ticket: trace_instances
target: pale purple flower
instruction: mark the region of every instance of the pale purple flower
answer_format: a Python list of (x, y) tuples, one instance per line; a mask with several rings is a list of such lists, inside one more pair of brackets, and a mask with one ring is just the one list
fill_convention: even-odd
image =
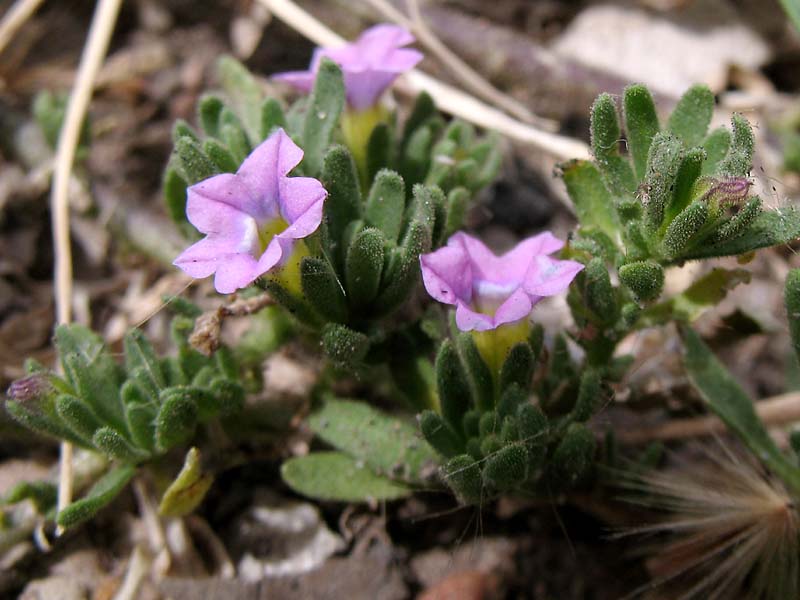
[(297, 241), (315, 232), (321, 223), (326, 191), (318, 180), (307, 177), (287, 177), (288, 173), (302, 161), (303, 152), (281, 128), (252, 151), (235, 174), (228, 173), (216, 175), (187, 188), (187, 219), (206, 237), (185, 250), (173, 263), (193, 278), (203, 278), (215, 273), (214, 287), (221, 293), (231, 293), (250, 284), (262, 275), (283, 265), (289, 257)]
[(424, 285), (429, 294), (439, 302), (456, 306), (456, 324), (461, 331), (486, 331), (527, 318), (535, 305), (544, 297), (558, 294), (566, 290), (583, 265), (575, 261), (554, 259), (547, 256), (563, 248), (564, 243), (548, 232), (525, 239), (505, 254), (497, 256), (479, 240), (459, 231), (449, 239), (447, 245), (429, 254), (420, 255), (420, 261)]
[(328, 58), (338, 64), (342, 70), (347, 101), (353, 109), (362, 110), (375, 105), (381, 95), (399, 75), (411, 69), (422, 60), (423, 56), (419, 51), (402, 47), (414, 42), (416, 38), (404, 28), (389, 24), (381, 24), (364, 31), (356, 41), (340, 47), (328, 48), (317, 48), (313, 55), (309, 70), (282, 73), (274, 77), (279, 80), (284, 81), (303, 91), (309, 92), (313, 87), (321, 59)]

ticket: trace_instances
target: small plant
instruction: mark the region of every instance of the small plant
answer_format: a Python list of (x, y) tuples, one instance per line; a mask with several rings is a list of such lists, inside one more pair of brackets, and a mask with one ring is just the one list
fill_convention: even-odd
[(70, 526), (89, 518), (118, 494), (135, 473), (137, 466), (159, 460), (175, 447), (188, 446), (198, 425), (220, 417), (227, 417), (240, 411), (244, 402), (244, 390), (239, 381), (240, 375), (228, 352), (222, 351), (210, 359), (188, 346), (187, 337), (191, 331), (192, 321), (180, 315), (173, 320), (174, 339), (178, 346), (178, 356), (157, 357), (151, 345), (139, 330), (131, 330), (124, 339), (125, 360), (122, 366), (115, 361), (99, 336), (81, 325), (60, 326), (56, 331), (55, 341), (63, 376), (34, 363), (28, 365), (29, 375), (13, 383), (9, 390), (5, 408), (18, 422), (42, 434), (69, 441), (80, 447), (93, 450), (105, 456), (114, 465), (85, 497), (71, 504), (58, 514), (59, 525)]

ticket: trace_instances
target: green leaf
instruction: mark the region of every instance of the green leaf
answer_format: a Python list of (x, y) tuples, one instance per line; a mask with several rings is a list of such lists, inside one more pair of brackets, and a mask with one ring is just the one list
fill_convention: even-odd
[(711, 132), (705, 140), (702, 145), (707, 154), (706, 162), (704, 162), (701, 175), (706, 176), (712, 175), (717, 173), (721, 161), (727, 156), (731, 141), (731, 133), (724, 127), (719, 127)]
[(684, 255), (684, 251), (688, 248), (706, 223), (709, 215), (708, 207), (704, 202), (696, 201), (691, 204), (672, 221), (667, 228), (662, 241), (664, 252), (667, 257), (673, 259)]
[(473, 337), (470, 332), (459, 332), (454, 339), (455, 347), (464, 366), (478, 408), (485, 411), (494, 408), (494, 382), (491, 370), (481, 356)]
[(193, 512), (202, 501), (213, 482), (213, 476), (202, 469), (199, 450), (194, 447), (187, 452), (182, 469), (163, 494), (158, 510), (159, 514), (164, 517), (181, 517)]
[(186, 442), (193, 435), (198, 419), (198, 408), (191, 394), (184, 390), (177, 388), (168, 388), (162, 392), (162, 402), (156, 417), (155, 441), (157, 449), (161, 451), (166, 451), (172, 447)]
[(76, 397), (66, 394), (61, 394), (56, 399), (55, 406), (57, 414), (64, 424), (68, 426), (75, 434), (89, 442), (91, 441), (95, 431), (102, 425), (89, 406)]
[(218, 96), (212, 95), (204, 95), (198, 103), (197, 114), (198, 112), (198, 120), (205, 134), (212, 137), (219, 137), (220, 115), (224, 107), (224, 103)]
[(482, 475), (483, 480), (486, 485), (500, 491), (508, 491), (520, 485), (527, 479), (529, 470), (528, 455), (526, 447), (522, 444), (511, 444), (504, 447), (497, 452), (488, 456), (483, 468)]
[(58, 326), (55, 335), (55, 343), (65, 372), (78, 396), (91, 407), (93, 411), (102, 421), (111, 425), (116, 429), (125, 431), (125, 424), (123, 409), (119, 395), (119, 389), (121, 385), (120, 369), (107, 350), (102, 339), (88, 328), (75, 324)]
[(432, 148), (434, 140), (434, 134), (432, 126), (424, 126), (414, 131), (402, 148), (400, 159), (399, 171), (407, 186), (422, 182), (426, 177), (430, 168)]
[(237, 160), (227, 147), (215, 139), (211, 138), (203, 141), (202, 149), (205, 154), (214, 164), (219, 171), (223, 173), (233, 173), (237, 171), (239, 164)]
[(92, 438), (92, 442), (95, 447), (110, 458), (128, 463), (136, 463), (148, 458), (148, 454), (136, 448), (117, 431), (108, 426), (104, 426), (96, 430)]
[(581, 375), (577, 399), (570, 415), (573, 420), (577, 422), (583, 422), (587, 421), (596, 413), (602, 402), (602, 381), (599, 372), (595, 369), (587, 368)]
[(501, 368), (499, 388), (501, 392), (512, 385), (516, 385), (525, 390), (529, 389), (533, 375), (534, 363), (534, 356), (530, 345), (526, 342), (520, 342), (511, 348), (503, 363)]
[(264, 140), (270, 136), (276, 129), (281, 128), (286, 129), (287, 125), (283, 109), (279, 101), (270, 97), (265, 100), (261, 107), (260, 135), (260, 139)]
[(87, 446), (86, 441), (61, 424), (55, 417), (55, 415), (51, 415), (30, 409), (23, 404), (12, 400), (6, 400), (5, 407), (10, 416), (25, 427), (39, 434), (71, 442), (82, 447)]
[(384, 316), (395, 310), (407, 299), (418, 282), (420, 276), (419, 255), (430, 250), (431, 244), (431, 231), (421, 223), (412, 223), (406, 233), (401, 247), (393, 250), (389, 265), (384, 271), (381, 293), (372, 304), (374, 316)]
[(155, 451), (155, 429), (156, 407), (153, 405), (131, 403), (126, 405), (126, 420), (133, 442), (141, 448), (149, 452)]
[(671, 204), (678, 174), (685, 157), (683, 145), (677, 137), (667, 131), (657, 134), (652, 140), (643, 187), (645, 196), (645, 223), (651, 232), (658, 230), (664, 220), (666, 208)]
[(751, 278), (750, 273), (743, 269), (729, 269), (715, 268), (692, 284), (680, 294), (666, 301), (650, 307), (643, 311), (638, 322), (638, 326), (643, 327), (662, 325), (674, 320), (692, 322), (707, 310), (722, 301), (729, 291), (742, 283), (749, 283)]
[(223, 118), (227, 113), (232, 117), (231, 122), (226, 122), (222, 124), (221, 131), (222, 140), (229, 150), (237, 166), (243, 162), (250, 153), (252, 148), (247, 138), (246, 132), (232, 113), (228, 113), (223, 111)]
[(651, 142), (660, 129), (655, 107), (651, 94), (645, 86), (640, 84), (636, 84), (627, 87), (623, 94), (623, 109), (629, 154), (632, 156), (637, 179), (643, 179), (647, 170)]
[(367, 142), (366, 153), (367, 181), (373, 181), (376, 175), (383, 169), (389, 167), (394, 163), (392, 152), (394, 144), (392, 137), (392, 131), (387, 123), (378, 123), (372, 131)]
[(201, 144), (196, 140), (188, 136), (184, 136), (176, 141), (172, 159), (171, 161), (181, 178), (189, 185), (193, 184), (210, 177), (220, 172), (219, 168), (212, 162), (204, 152)]
[(684, 157), (679, 168), (675, 179), (674, 190), (665, 210), (664, 222), (669, 223), (682, 211), (691, 203), (695, 183), (698, 179), (702, 171), (703, 164), (706, 159), (707, 155), (706, 151), (701, 148), (695, 148), (688, 151)]
[(421, 92), (417, 97), (413, 107), (403, 129), (403, 136), (401, 142), (401, 148), (404, 150), (412, 135), (433, 118), (437, 116), (437, 110), (434, 102), (430, 95), (425, 92)]
[(338, 65), (329, 59), (323, 58), (320, 62), (314, 86), (310, 98), (303, 129), (303, 146), (305, 153), (302, 165), (305, 173), (311, 176), (317, 176), (323, 165), (323, 158), (331, 142), (333, 132), (337, 124), (345, 102), (345, 93), (342, 73)]
[(603, 93), (595, 101), (591, 110), (591, 144), (595, 158), (609, 190), (616, 196), (623, 196), (634, 192), (636, 188), (635, 176), (627, 159), (620, 155), (619, 148), (621, 137), (616, 104), (612, 95)]
[(178, 140), (185, 137), (191, 140), (198, 142), (201, 141), (197, 133), (187, 122), (182, 119), (178, 119), (173, 123), (172, 136), (173, 144), (177, 144)]
[(791, 269), (787, 275), (785, 283), (784, 298), (786, 308), (790, 334), (792, 343), (796, 355), (800, 360), (800, 269)]
[(457, 231), (463, 227), (467, 211), (471, 198), (470, 192), (465, 187), (457, 187), (449, 191), (446, 202), (446, 217), (441, 239), (442, 243)]
[[(237, 414), (243, 410), (246, 400), (244, 387), (240, 384), (233, 380), (221, 378), (217, 378), (211, 382), (210, 391), (215, 399), (215, 412), (213, 416), (228, 417)], [(201, 414), (200, 419), (208, 418)]]
[(570, 199), (575, 207), (581, 227), (595, 227), (599, 229), (613, 240), (618, 239), (618, 232), (619, 226), (612, 196), (606, 188), (600, 173), (594, 165), (588, 161), (574, 160), (562, 165), (561, 171)]
[(259, 84), (246, 68), (231, 56), (221, 56), (217, 63), (217, 71), (219, 79), (226, 94), (230, 100), (235, 111), (241, 118), (251, 143), (256, 144), (262, 140), (261, 133), (261, 107), (264, 95)]
[(442, 475), (460, 503), (466, 505), (480, 505), (484, 498), (481, 471), (475, 459), (464, 453), (451, 459), (441, 468)]
[(755, 221), (762, 212), (762, 202), (760, 198), (756, 196), (749, 199), (747, 203), (740, 208), (739, 212), (734, 215), (726, 222), (721, 225), (714, 233), (712, 237), (713, 241), (723, 241), (732, 240), (743, 234)]
[(611, 282), (609, 273), (605, 263), (601, 258), (593, 258), (586, 266), (582, 274), (584, 282), (584, 293), (586, 306), (591, 310), (595, 318), (601, 323), (607, 325), (613, 324), (619, 317), (619, 308), (616, 296), (616, 291)]
[(325, 241), (332, 260), (339, 271), (343, 265), (346, 248), (342, 246), (344, 233), (350, 223), (361, 217), (361, 196), (357, 170), (351, 154), (344, 146), (334, 146), (325, 155), (321, 178), (323, 185), (328, 192), (328, 196), (324, 204), (325, 218)]
[(396, 243), (402, 230), (406, 196), (405, 186), (402, 178), (396, 172), (385, 169), (378, 172), (370, 189), (365, 208), (365, 218), (368, 224), (381, 230), (388, 241)]
[(123, 347), (125, 355), (125, 366), (129, 373), (136, 369), (141, 368), (156, 388), (163, 388), (166, 384), (159, 360), (152, 346), (140, 329), (132, 329), (126, 333), (123, 339)]
[(640, 261), (626, 264), (620, 267), (618, 272), (620, 280), (627, 288), (631, 290), (638, 300), (644, 302), (654, 300), (659, 297), (663, 289), (665, 276), (663, 268), (659, 264), (652, 261)]
[(173, 166), (171, 161), (164, 173), (162, 187), (168, 214), (175, 224), (189, 226), (186, 216), (186, 196), (187, 182), (182, 178), (177, 169)]
[(463, 453), (464, 449), (463, 441), (444, 420), (439, 414), (431, 410), (425, 410), (419, 416), (420, 429), (423, 436), (432, 447), (440, 454), (446, 458), (450, 458), (458, 454)]
[(338, 366), (353, 369), (360, 368), (369, 350), (370, 342), (368, 336), (337, 323), (327, 323), (324, 328), (322, 334), (322, 345), (327, 356)]
[(355, 309), (366, 305), (375, 298), (379, 290), (384, 262), (384, 249), (385, 241), (380, 229), (367, 228), (360, 231), (353, 240), (347, 252), (345, 269), (347, 296), (351, 307)]
[(309, 303), (317, 312), (328, 320), (336, 322), (346, 322), (348, 313), (344, 289), (333, 268), (327, 259), (319, 257), (303, 257), (301, 264), (301, 283), (304, 296)]
[(309, 426), (322, 439), (339, 450), (367, 465), (371, 472), (409, 483), (422, 483), (428, 480), (431, 467), (439, 463), (434, 450), (422, 439), (413, 423), (384, 413), (359, 401), (347, 400), (328, 396), (319, 408), (312, 413), (309, 419)]
[(596, 445), (593, 433), (581, 423), (570, 424), (548, 463), (547, 469), (550, 480), (559, 490), (565, 490), (576, 486), (588, 473), (593, 463)]
[(0, 499), (0, 506), (12, 505), (27, 500), (31, 500), (34, 504), (39, 514), (46, 514), (56, 506), (57, 501), (58, 487), (49, 481), (23, 481), (13, 486), (8, 492), (4, 498)]
[(372, 472), (365, 463), (340, 452), (317, 452), (289, 459), (281, 467), (281, 475), (285, 483), (297, 493), (319, 500), (346, 502), (368, 502), (403, 498), (411, 495), (412, 489), (403, 484)]
[(706, 85), (698, 84), (691, 87), (682, 96), (669, 118), (667, 128), (681, 139), (687, 148), (699, 146), (705, 137), (713, 114), (714, 104), (714, 95)]
[(463, 435), (461, 428), (463, 415), (472, 407), (471, 391), (463, 365), (453, 344), (450, 340), (445, 340), (442, 344), (437, 355), (435, 366), (436, 378), (442, 416), (456, 432)]
[(752, 401), (727, 370), (717, 359), (697, 334), (688, 327), (681, 328), (685, 345), (684, 365), (691, 381), (710, 408), (748, 447), (760, 461), (761, 461), (796, 492), (800, 492), (800, 469), (781, 452), (772, 439), (755, 411)]
[(61, 526), (67, 528), (73, 527), (91, 518), (101, 509), (111, 503), (133, 477), (135, 473), (135, 467), (131, 465), (123, 465), (110, 470), (100, 479), (96, 482), (84, 497), (66, 506), (57, 516), (57, 523)]
[[(470, 152), (470, 157), (478, 163), (478, 168), (473, 170), (468, 173), (467, 182), (468, 187), (473, 191), (477, 191), (491, 184), (496, 178), (502, 166), (503, 158), (503, 154), (500, 149), (499, 140), (497, 137), (490, 134), (490, 139), (474, 146)], [(462, 161), (465, 166), (469, 161)]]
[(752, 128), (746, 118), (739, 114), (734, 114), (732, 118), (732, 134), (731, 141), (727, 156), (719, 165), (719, 172), (727, 175), (744, 177), (748, 176), (752, 167), (752, 160), (754, 151), (755, 141)]
[(792, 208), (769, 211), (762, 211), (745, 230), (744, 232), (733, 239), (712, 243), (705, 243), (695, 247), (680, 256), (682, 260), (690, 260), (744, 254), (760, 248), (782, 245), (800, 238), (800, 210)]

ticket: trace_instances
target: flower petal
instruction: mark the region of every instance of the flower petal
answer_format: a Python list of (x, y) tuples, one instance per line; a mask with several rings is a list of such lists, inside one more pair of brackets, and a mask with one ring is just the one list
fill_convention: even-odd
[(260, 269), (256, 260), (250, 254), (234, 254), (225, 257), (224, 262), (217, 268), (214, 283), (215, 289), (220, 293), (227, 294), (232, 293), (239, 289), (249, 286), (256, 279), (265, 272)]
[(456, 311), (456, 324), (459, 330), (464, 331), (486, 331), (497, 328), (494, 321), (490, 316), (474, 311), (464, 302), (458, 301)]
[(189, 222), (201, 232), (207, 234), (224, 235), (228, 232), (236, 229), (236, 224), (260, 211), (258, 200), (242, 180), (233, 174), (227, 173), (214, 176), (191, 186), (187, 190), (187, 205), (186, 212)]
[(295, 71), (285, 72), (273, 75), (271, 79), (284, 82), (290, 85), (300, 91), (306, 92), (310, 92), (313, 88), (316, 77), (316, 71), (308, 70), (306, 71)]
[(558, 260), (543, 256), (538, 256), (525, 276), (524, 289), (529, 294), (539, 296), (551, 296), (562, 292), (567, 289), (575, 277), (585, 267), (581, 263), (569, 260)]
[(204, 278), (214, 273), (220, 264), (232, 253), (229, 245), (225, 240), (206, 237), (200, 240), (182, 252), (173, 263), (193, 278)]
[(237, 172), (236, 176), (241, 179), (257, 201), (251, 214), (260, 222), (272, 218), (278, 214), (279, 180), (290, 172), (302, 160), (303, 152), (282, 129), (278, 129), (256, 148), (244, 161)]
[(280, 239), (276, 236), (271, 240), (266, 249), (259, 259), (258, 264), (259, 275), (263, 274), (281, 263), (290, 252), (292, 242), (289, 240), (285, 241)]
[(420, 255), (420, 264), (424, 286), (430, 295), (438, 301), (447, 304), (456, 304), (459, 300), (463, 302), (469, 302), (472, 294), (472, 275), (468, 257), (461, 247), (448, 245), (428, 254)]
[(523, 240), (505, 254), (497, 256), (480, 240), (459, 231), (450, 238), (453, 242), (462, 244), (470, 258), (476, 278), (500, 284), (519, 283), (523, 280), (532, 262), (537, 256), (554, 252), (563, 248), (563, 242), (559, 240), (548, 231)]
[(293, 177), (289, 178), (282, 178), (279, 183), (279, 201), (281, 214), (287, 223), (292, 224), (299, 219), (316, 204), (324, 200), (327, 196), (327, 192), (318, 180), (308, 177)]
[(505, 324), (515, 322), (528, 317), (532, 310), (535, 303), (522, 288), (518, 288), (505, 300), (497, 310), (493, 319), (495, 327)]
[(310, 91), (319, 68), (319, 63), (322, 57), (327, 57), (339, 65), (343, 73), (347, 100), (351, 107), (361, 111), (375, 104), (381, 95), (399, 74), (413, 68), (424, 57), (419, 51), (402, 47), (415, 41), (414, 36), (404, 28), (391, 24), (381, 24), (364, 31), (358, 39), (353, 42), (336, 47), (316, 49), (308, 71), (296, 71), (274, 75), (275, 79), (286, 82), (301, 90)]

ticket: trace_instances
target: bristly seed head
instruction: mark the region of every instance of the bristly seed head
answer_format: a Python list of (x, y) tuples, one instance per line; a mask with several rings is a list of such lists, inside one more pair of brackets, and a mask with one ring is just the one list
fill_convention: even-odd
[(676, 469), (628, 475), (625, 487), (641, 494), (633, 502), (672, 513), (663, 523), (635, 528), (632, 533), (659, 533), (671, 536), (646, 564), (655, 581), (648, 588), (659, 586), (671, 598), (701, 598), (711, 600), (752, 597), (776, 600), (800, 597), (800, 519), (794, 499), (780, 480), (766, 472), (749, 457), (711, 451), (703, 447), (706, 462), (683, 465)]

